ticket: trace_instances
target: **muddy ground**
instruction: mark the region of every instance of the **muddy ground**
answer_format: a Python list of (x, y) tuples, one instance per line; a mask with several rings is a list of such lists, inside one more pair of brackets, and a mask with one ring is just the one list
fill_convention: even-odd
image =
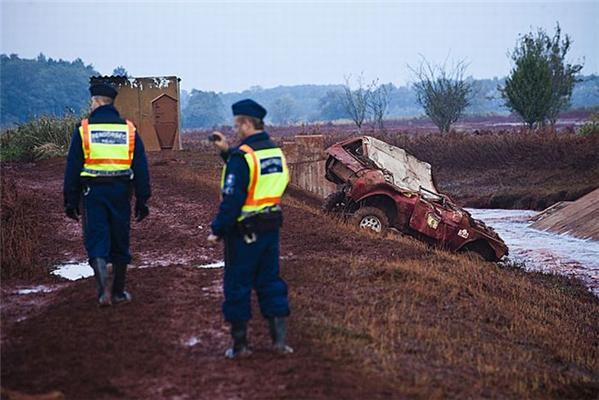
[[(134, 303), (102, 310), (95, 305), (93, 279), (66, 282), (46, 274), (52, 264), (85, 259), (79, 225), (63, 217), (61, 189), (63, 162), (56, 160), (26, 165), (3, 165), (3, 174), (28, 195), (40, 197), (39, 219), (45, 223), (39, 243), (39, 274), (28, 280), (15, 279), (2, 282), (2, 388), (29, 393), (63, 392), (68, 399), (321, 399), (489, 397), (494, 398), (594, 398), (599, 395), (599, 301), (576, 282), (564, 278), (528, 273), (430, 249), (412, 239), (392, 237), (379, 238), (343, 225), (320, 214), (313, 199), (294, 189), (285, 199), (286, 222), (282, 234), (282, 274), (289, 284), (292, 307), (289, 340), (297, 352), (283, 359), (269, 352), (265, 326), (255, 306), (250, 332), (255, 354), (249, 359), (230, 362), (221, 357), (230, 340), (220, 312), (222, 269), (203, 269), (196, 266), (222, 260), (222, 248), (207, 246), (208, 225), (217, 207), (218, 158), (198, 152), (151, 154), (151, 171), (154, 192), (149, 219), (134, 226), (132, 237), (133, 265), (129, 274), (129, 287), (134, 296)], [(53, 291), (19, 296), (17, 289), (45, 283)]]

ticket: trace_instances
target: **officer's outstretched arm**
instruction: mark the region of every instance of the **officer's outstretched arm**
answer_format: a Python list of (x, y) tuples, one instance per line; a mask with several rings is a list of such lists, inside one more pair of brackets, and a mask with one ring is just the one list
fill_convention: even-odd
[(222, 159), (227, 162), (231, 150), (228, 142), (226, 136), (222, 133), (218, 131), (213, 131), (210, 137), (210, 140), (219, 151)]

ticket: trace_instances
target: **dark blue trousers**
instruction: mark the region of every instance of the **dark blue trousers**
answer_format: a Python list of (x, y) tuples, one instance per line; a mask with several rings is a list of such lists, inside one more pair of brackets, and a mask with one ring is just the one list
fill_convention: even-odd
[(129, 249), (130, 221), (131, 215), (130, 201), (131, 195), (130, 183), (125, 181), (117, 181), (104, 183), (94, 183), (84, 186), (83, 201), (83, 224), (85, 245), (89, 259), (100, 257), (105, 258), (110, 262), (122, 264), (129, 264), (131, 260)]
[(289, 315), (288, 293), (287, 284), (279, 277), (279, 230), (258, 234), (256, 243), (247, 244), (240, 235), (233, 234), (225, 237), (224, 305), (223, 310), (225, 320), (229, 322), (248, 321), (251, 317), (251, 295), (252, 289), (256, 289), (261, 313), (265, 318), (276, 317), (284, 317)]

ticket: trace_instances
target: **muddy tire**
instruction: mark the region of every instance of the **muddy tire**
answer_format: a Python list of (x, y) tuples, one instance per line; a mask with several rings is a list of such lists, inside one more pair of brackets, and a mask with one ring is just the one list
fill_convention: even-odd
[(387, 216), (384, 211), (376, 207), (367, 206), (359, 208), (353, 215), (352, 218), (353, 224), (361, 228), (369, 229), (377, 233), (385, 232), (389, 227), (389, 221)]
[(325, 199), (322, 206), (322, 210), (326, 213), (335, 213), (342, 212), (345, 207), (345, 195), (342, 191), (338, 191), (328, 195)]
[(466, 252), (475, 257), (483, 261), (495, 262), (498, 261), (497, 257), (494, 251), (487, 242), (480, 240), (474, 242), (466, 244), (460, 251)]

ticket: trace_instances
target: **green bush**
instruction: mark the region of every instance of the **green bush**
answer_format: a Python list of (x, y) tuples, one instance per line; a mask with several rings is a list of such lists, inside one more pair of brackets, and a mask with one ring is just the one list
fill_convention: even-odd
[(16, 128), (7, 129), (0, 134), (0, 160), (5, 161), (30, 161), (56, 157), (65, 156), (68, 150), (72, 134), (77, 124), (80, 120), (80, 117), (73, 114), (62, 117), (44, 116), (21, 125)]
[(597, 135), (599, 134), (599, 113), (596, 113), (591, 116), (591, 118), (577, 129), (577, 133), (584, 136)]

